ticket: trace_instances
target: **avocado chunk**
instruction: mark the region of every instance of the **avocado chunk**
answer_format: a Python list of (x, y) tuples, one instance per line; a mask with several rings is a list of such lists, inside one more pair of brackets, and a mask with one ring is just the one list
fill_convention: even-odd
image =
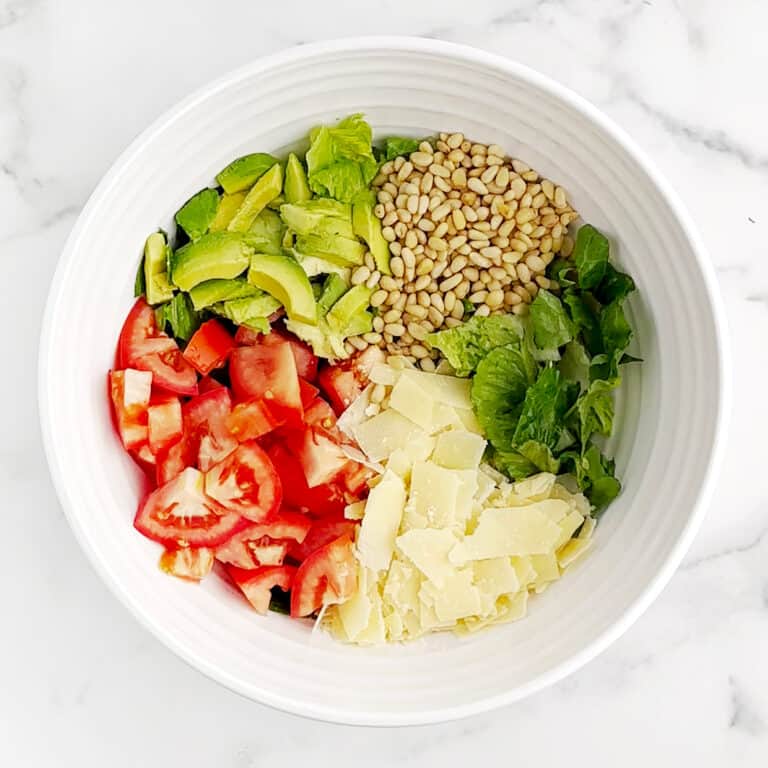
[(330, 328), (341, 334), (348, 335), (348, 327), (355, 317), (365, 312), (370, 303), (370, 298), (373, 291), (364, 285), (356, 285), (349, 290), (335, 303), (327, 314), (326, 319)]
[(266, 291), (283, 304), (289, 317), (313, 325), (316, 321), (316, 303), (308, 277), (299, 264), (289, 256), (259, 253), (253, 255), (247, 281)]
[(366, 333), (371, 332), (373, 327), (373, 315), (368, 311), (364, 310), (351, 318), (345, 329), (344, 334), (346, 337), (350, 336), (354, 336)]
[(203, 282), (214, 279), (232, 279), (244, 272), (248, 268), (253, 250), (245, 242), (241, 234), (232, 232), (219, 232), (208, 234), (174, 252), (171, 257), (171, 271), (172, 279), (176, 286), (186, 291)]
[(198, 192), (185, 203), (175, 214), (175, 220), (178, 226), (182, 228), (193, 241), (198, 239), (208, 231), (216, 215), (219, 204), (219, 194), (215, 189), (207, 188)]
[(260, 295), (260, 291), (242, 278), (235, 279), (213, 279), (198, 284), (189, 291), (189, 296), (195, 309), (199, 311), (214, 304), (234, 299), (248, 298)]
[(147, 302), (152, 305), (160, 304), (173, 298), (174, 290), (168, 279), (167, 266), (167, 257), (168, 247), (165, 236), (161, 231), (150, 234), (145, 243), (144, 254), (144, 277), (145, 291)]
[(284, 191), (285, 196), (287, 203), (298, 203), (306, 201), (312, 197), (312, 193), (309, 186), (306, 173), (302, 164), (296, 154), (292, 153), (288, 157), (286, 165)]
[(354, 202), (352, 214), (352, 221), (354, 233), (366, 242), (378, 269), (383, 274), (391, 274), (389, 263), (389, 246), (382, 233), (381, 223), (374, 213), (372, 203), (368, 201)]
[(238, 158), (223, 169), (216, 177), (217, 181), (228, 195), (233, 193), (248, 189), (267, 171), (279, 160), (267, 153), (253, 153)]
[(326, 199), (316, 199), (300, 203), (286, 204), (281, 206), (280, 213), (285, 224), (301, 236), (316, 235), (332, 237), (337, 236), (354, 239), (355, 235), (352, 223), (352, 207), (348, 204)]
[(209, 227), (210, 232), (222, 231), (226, 230), (230, 222), (246, 197), (246, 193), (241, 191), (235, 193), (222, 195), (219, 201), (215, 216)]
[(349, 287), (347, 281), (337, 274), (329, 274), (325, 280), (317, 304), (318, 317), (325, 317), (331, 308), (347, 291)]
[(255, 219), (245, 236), (247, 243), (258, 253), (283, 254), (283, 240), (285, 227), (279, 213), (265, 208)]
[(240, 207), (228, 225), (227, 230), (237, 232), (244, 232), (248, 230), (260, 212), (266, 207), (268, 203), (279, 195), (282, 189), (283, 175), (282, 168), (279, 163), (275, 163), (267, 172), (263, 174), (250, 190), (243, 201)]
[(344, 359), (349, 356), (345, 349), (343, 336), (332, 333), (324, 322), (319, 322), (316, 326), (288, 318), (285, 322), (286, 329), (310, 345), (317, 356), (329, 359)]
[(308, 235), (297, 235), (294, 248), (303, 256), (313, 256), (336, 264), (343, 267), (348, 267), (362, 264), (366, 250), (365, 246), (356, 239), (352, 239), (340, 236), (307, 234)]
[(341, 277), (345, 282), (349, 281), (351, 274), (351, 270), (347, 267), (341, 266), (320, 258), (312, 256), (306, 256), (299, 253), (294, 248), (293, 253), (305, 272), (310, 277), (314, 277), (320, 275), (326, 275), (335, 274)]
[[(268, 322), (267, 318), (281, 306), (280, 302), (272, 296), (255, 288), (257, 295), (250, 297), (227, 300), (216, 304), (211, 308), (213, 312), (227, 318), (237, 325), (247, 325), (253, 328), (253, 323), (258, 320), (264, 320)], [(255, 324), (260, 327), (259, 323)]]

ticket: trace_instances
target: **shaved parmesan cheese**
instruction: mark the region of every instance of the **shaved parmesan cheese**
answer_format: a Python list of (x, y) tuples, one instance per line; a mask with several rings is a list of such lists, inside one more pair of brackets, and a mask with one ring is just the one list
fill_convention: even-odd
[(356, 520), (362, 520), (365, 508), (365, 501), (360, 501), (346, 505), (344, 512), (345, 519)]
[(456, 408), (471, 409), (471, 402), (470, 393), (471, 385), (469, 379), (442, 375), (413, 370), (402, 373), (403, 378), (409, 379), (417, 384), (421, 390), (425, 392), (431, 400)]
[(355, 438), (355, 428), (367, 419), (366, 409), (370, 403), (370, 393), (373, 387), (369, 385), (351, 404), (341, 415), (337, 422), (338, 428), (344, 433), (350, 437)]
[(452, 430), (441, 434), (437, 436), (433, 459), (437, 464), (450, 469), (476, 469), (479, 465), (487, 444), (483, 438), (469, 432)]
[(434, 582), (438, 587), (443, 585), (446, 581), (456, 570), (448, 557), (449, 552), (457, 545), (458, 539), (451, 531), (435, 529), (423, 528), (408, 531), (397, 538), (396, 543), (399, 550), (410, 559), (426, 578)]
[(463, 425), (466, 430), (478, 435), (483, 436), (483, 431), (474, 413), (470, 408), (464, 409), (457, 408), (456, 411)]
[(372, 366), (369, 376), (369, 379), (372, 383), (387, 386), (394, 386), (400, 376), (400, 372), (396, 370), (389, 365), (382, 363), (377, 363)]
[(353, 427), (353, 434), (357, 443), (370, 460), (374, 462), (385, 460), (397, 448), (406, 448), (411, 440), (422, 431), (410, 420), (395, 410), (387, 410)]
[(448, 622), (452, 626), (459, 618), (478, 614), (481, 609), (480, 591), (473, 583), (473, 572), (470, 568), (462, 570), (455, 570), (448, 574), (441, 586), (432, 580), (423, 583), (420, 592), (421, 602), (431, 605), (440, 623)]
[(560, 527), (560, 534), (555, 542), (554, 549), (558, 549), (566, 543), (573, 535), (578, 528), (582, 525), (584, 519), (580, 513), (573, 511), (558, 523)]
[(412, 468), (410, 490), (405, 518), (424, 523), (417, 527), (439, 525), (441, 521), (454, 519), (456, 504), (456, 499), (460, 486), (460, 480), (455, 473), (428, 461), (415, 462)]
[(378, 485), (371, 490), (365, 506), (365, 511), (357, 539), (358, 559), (365, 566), (373, 571), (380, 571), (388, 568), (392, 557), (397, 533), (400, 525), (406, 498), (406, 491), (402, 479), (393, 472), (387, 471)]
[(558, 552), (557, 558), (561, 568), (565, 568), (569, 566), (586, 552), (592, 544), (592, 539), (585, 539), (578, 538), (568, 541)]
[(513, 490), (518, 496), (532, 500), (539, 501), (549, 497), (556, 480), (555, 474), (542, 472), (517, 482), (513, 486)]
[(434, 403), (413, 378), (403, 373), (393, 388), (390, 397), (390, 407), (401, 414), (428, 433), (434, 431), (433, 421)]
[(530, 556), (531, 565), (536, 573), (535, 585), (537, 589), (547, 583), (556, 580), (560, 577), (560, 570), (558, 564), (558, 560), (553, 551), (545, 554), (538, 554)]
[(587, 516), (578, 535), (578, 539), (590, 539), (593, 533), (596, 526), (596, 519)]

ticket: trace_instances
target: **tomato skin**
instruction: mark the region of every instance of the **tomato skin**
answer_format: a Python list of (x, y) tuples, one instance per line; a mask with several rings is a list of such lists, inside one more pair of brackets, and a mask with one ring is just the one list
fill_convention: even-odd
[(189, 580), (198, 581), (204, 578), (212, 569), (214, 562), (214, 551), (207, 547), (188, 547), (180, 549), (166, 549), (161, 556), (159, 563), (160, 568), (170, 575)]
[(209, 469), (205, 476), (205, 493), (224, 507), (254, 522), (266, 521), (279, 509), (282, 499), (282, 490), (280, 478), (269, 457), (254, 440), (241, 444), (237, 449), (223, 460)]
[(291, 437), (287, 444), (295, 452), (301, 464), (307, 484), (310, 489), (330, 483), (344, 470), (349, 460), (334, 437), (320, 427), (310, 427)]
[(180, 439), (183, 433), (182, 407), (178, 397), (172, 397), (166, 402), (151, 404), (147, 410), (148, 428), (148, 441), (151, 452), (156, 455), (165, 448)]
[(225, 569), (232, 580), (240, 589), (248, 601), (258, 613), (264, 614), (268, 611), (271, 598), (271, 591), (272, 587), (278, 587), (285, 591), (291, 590), (297, 570), (294, 566), (266, 566), (248, 570), (229, 566)]
[(234, 337), (236, 345), (241, 346), (250, 346), (262, 343), (265, 335), (258, 331), (242, 325), (238, 327)]
[(253, 399), (235, 405), (226, 420), (226, 425), (233, 436), (240, 442), (261, 437), (271, 432), (283, 424), (284, 420), (276, 417), (272, 410), (265, 401)]
[(341, 415), (363, 391), (363, 387), (359, 383), (353, 371), (344, 369), (337, 365), (329, 365), (321, 369), (317, 380), (323, 393), (329, 401), (337, 415)]
[(287, 344), (290, 346), (294, 359), (298, 375), (307, 381), (311, 382), (316, 379), (318, 371), (318, 359), (314, 354), (309, 346), (291, 334), (284, 334), (278, 331), (274, 330), (263, 338), (263, 343), (267, 345)]
[(204, 375), (216, 368), (222, 367), (236, 345), (234, 339), (221, 323), (214, 319), (211, 319), (202, 324), (192, 336), (183, 352), (183, 357), (200, 373)]
[(292, 587), (290, 613), (291, 617), (304, 617), (313, 614), (326, 604), (343, 602), (353, 594), (356, 587), (357, 579), (356, 565), (351, 539), (345, 534), (314, 551), (299, 567), (295, 575)]
[(346, 534), (353, 541), (355, 537), (355, 533), (358, 523), (352, 520), (328, 520), (322, 519), (313, 522), (309, 531), (303, 541), (294, 543), (288, 550), (288, 555), (291, 559), (301, 563), (314, 552), (320, 548)]
[(204, 375), (198, 382), (198, 390), (199, 394), (203, 394), (217, 388), (224, 387), (224, 385), (209, 375)]
[(267, 345), (261, 344), (253, 346), (236, 348), (231, 356), (229, 370), (234, 393), (239, 400), (252, 399), (264, 399), (276, 417), (295, 424), (300, 423), (303, 417), (299, 381), (294, 359), (289, 344)]
[(193, 462), (204, 472), (233, 452), (237, 447), (238, 443), (227, 427), (227, 422), (232, 406), (229, 390), (225, 387), (217, 387), (186, 402), (183, 407), (184, 439), (190, 444), (186, 450), (194, 457)]
[(152, 374), (148, 372), (130, 369), (110, 371), (108, 375), (109, 386), (116, 426), (122, 442), (126, 449), (130, 450), (146, 443), (148, 439), (147, 412), (151, 396)]
[(134, 527), (144, 535), (171, 548), (198, 547), (213, 547), (224, 542), (234, 533), (248, 524), (237, 513), (226, 509), (203, 492), (204, 476), (198, 470), (188, 467), (172, 480), (151, 492), (140, 504), (134, 522)]
[(181, 439), (161, 449), (155, 457), (156, 463), (156, 486), (161, 486), (176, 477), (188, 467), (194, 467), (197, 457), (190, 442), (183, 435)]
[(183, 358), (176, 342), (157, 328), (154, 311), (143, 298), (139, 298), (129, 313), (122, 328), (118, 344), (118, 359), (120, 367), (126, 368), (130, 367), (152, 372), (154, 386), (166, 391), (184, 395), (197, 395), (197, 375), (193, 367)]
[(346, 438), (337, 426), (337, 419), (334, 411), (328, 403), (320, 397), (317, 397), (305, 408), (304, 421), (307, 426), (321, 428), (333, 436), (337, 441), (341, 442)]
[(301, 399), (302, 406), (305, 412), (305, 420), (306, 418), (306, 408), (312, 404), (319, 394), (319, 389), (306, 381), (305, 379), (299, 378), (300, 399)]

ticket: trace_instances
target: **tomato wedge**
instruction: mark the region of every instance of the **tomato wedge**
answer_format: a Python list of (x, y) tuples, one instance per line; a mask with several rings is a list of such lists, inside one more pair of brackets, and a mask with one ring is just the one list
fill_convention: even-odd
[(150, 405), (147, 410), (148, 430), (148, 441), (151, 452), (156, 455), (165, 448), (180, 439), (183, 433), (182, 408), (178, 397), (173, 397), (164, 402)]
[(337, 427), (337, 419), (333, 409), (326, 401), (319, 397), (313, 400), (309, 406), (305, 408), (304, 421), (307, 426), (322, 428), (340, 442), (344, 439), (344, 435)]
[(329, 401), (337, 415), (341, 415), (363, 391), (363, 387), (358, 381), (353, 371), (344, 369), (337, 365), (329, 366), (322, 368), (317, 378), (320, 388)]
[(306, 380), (300, 377), (299, 382), (300, 397), (303, 409), (305, 409), (312, 404), (319, 394), (319, 389), (306, 381)]
[(314, 551), (299, 567), (294, 578), (291, 594), (290, 614), (294, 617), (302, 617), (311, 615), (325, 605), (342, 602), (352, 595), (356, 587), (356, 565), (351, 538), (347, 535), (343, 535)]
[(151, 394), (152, 374), (148, 372), (130, 369), (109, 372), (110, 391), (117, 429), (124, 447), (129, 450), (146, 443), (148, 439), (147, 412)]
[(197, 375), (193, 367), (183, 358), (176, 342), (157, 328), (154, 311), (143, 298), (139, 298), (129, 313), (122, 328), (118, 344), (118, 357), (120, 366), (124, 368), (130, 367), (151, 372), (153, 376), (153, 385), (167, 391), (185, 395), (197, 394)]
[(229, 390), (224, 387), (218, 387), (191, 399), (183, 405), (184, 439), (189, 442), (188, 450), (197, 462), (197, 466), (204, 472), (222, 460), (236, 449), (238, 443), (227, 427), (227, 420), (230, 414), (232, 405)]
[(194, 468), (186, 468), (174, 479), (150, 493), (140, 505), (133, 526), (147, 537), (172, 548), (199, 547), (213, 547), (222, 543), (234, 533), (247, 524), (237, 513), (226, 509), (204, 493), (204, 475)]
[(198, 382), (198, 391), (200, 395), (217, 388), (225, 386), (209, 375), (204, 375)]
[(263, 344), (235, 349), (231, 356), (229, 369), (233, 390), (238, 399), (264, 399), (277, 418), (284, 418), (287, 422), (300, 423), (303, 416), (298, 376), (294, 359), (289, 345), (285, 343), (273, 345)]
[(261, 400), (255, 399), (236, 404), (226, 419), (226, 425), (233, 436), (240, 442), (257, 438), (271, 432), (282, 424), (284, 420), (277, 418), (266, 402)]
[(235, 346), (234, 339), (221, 323), (214, 319), (211, 319), (202, 324), (192, 336), (184, 350), (183, 356), (200, 374), (207, 374), (212, 370), (223, 366)]
[(216, 558), (223, 562), (242, 568), (253, 568), (260, 565), (281, 565), (290, 547), (298, 545), (304, 540), (312, 526), (312, 521), (300, 513), (284, 510), (266, 523), (251, 525), (234, 535), (216, 550)]
[(248, 601), (257, 612), (264, 614), (268, 611), (271, 598), (271, 589), (277, 587), (286, 592), (291, 589), (297, 570), (294, 566), (268, 566), (247, 570), (229, 566), (227, 572), (231, 579), (240, 589)]
[(263, 343), (269, 346), (287, 343), (290, 347), (294, 358), (298, 375), (302, 378), (310, 382), (316, 379), (318, 371), (318, 359), (314, 354), (308, 345), (301, 341), (293, 335), (285, 335), (274, 329), (271, 333), (263, 337)]
[(242, 444), (230, 455), (207, 471), (205, 478), (205, 492), (226, 508), (234, 511), (251, 521), (260, 522), (265, 521), (279, 509), (282, 498), (282, 491), (280, 479), (269, 457), (253, 440)]
[(194, 466), (197, 458), (193, 450), (193, 446), (182, 435), (181, 439), (161, 449), (155, 457), (156, 465), (156, 484), (159, 486), (163, 485), (179, 475), (185, 468)]
[(344, 470), (349, 460), (337, 441), (327, 432), (320, 427), (310, 427), (289, 440), (289, 447), (295, 451), (303, 470), (307, 484), (310, 489), (330, 483)]
[[(303, 541), (294, 543), (289, 549), (288, 556), (301, 564), (307, 557), (320, 548), (346, 534), (353, 541), (358, 523), (352, 520), (321, 520), (313, 522)], [(241, 534), (235, 534), (235, 538)]]
[(180, 549), (166, 549), (161, 556), (159, 564), (163, 571), (180, 578), (198, 581), (204, 578), (212, 569), (214, 562), (214, 551), (207, 547), (189, 547)]
[(237, 328), (234, 339), (236, 344), (239, 346), (250, 346), (262, 343), (265, 335), (258, 331), (242, 325)]

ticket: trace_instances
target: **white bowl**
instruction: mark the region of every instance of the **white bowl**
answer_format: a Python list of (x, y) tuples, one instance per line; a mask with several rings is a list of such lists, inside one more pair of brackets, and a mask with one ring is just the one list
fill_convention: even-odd
[[(671, 189), (627, 137), (591, 105), (559, 85), (509, 60), (469, 48), (413, 38), (370, 38), (304, 46), (260, 60), (221, 79), (186, 99), (144, 132), (119, 159), (94, 192), (68, 240), (51, 289), (41, 343), (39, 392), (45, 447), (59, 497), (79, 541), (104, 580), (147, 628), (200, 671), (250, 698), (295, 713), (337, 722), (387, 725), (426, 723), (466, 716), (522, 698), (575, 670), (615, 640), (653, 600), (678, 565), (701, 519), (720, 451), (727, 389), (722, 320), (711, 266), (691, 223)], [(643, 365), (626, 366), (615, 452), (625, 491), (601, 520), (592, 554), (545, 594), (533, 600), (529, 618), (461, 641), (446, 634), (401, 647), (353, 649), (312, 633), (308, 625), (277, 615), (258, 617), (218, 578), (193, 586), (168, 577), (157, 568), (158, 547), (133, 530), (132, 519), (142, 488), (141, 474), (121, 448), (110, 421), (105, 381), (120, 327), (132, 300), (132, 284), (143, 240), (159, 225), (169, 226), (173, 212), (233, 157), (251, 151), (281, 152), (304, 139), (311, 126), (363, 111), (379, 136), (459, 130), (478, 140), (497, 143), (567, 188), (583, 217), (611, 235), (616, 260), (634, 276), (640, 290), (629, 303)]]

